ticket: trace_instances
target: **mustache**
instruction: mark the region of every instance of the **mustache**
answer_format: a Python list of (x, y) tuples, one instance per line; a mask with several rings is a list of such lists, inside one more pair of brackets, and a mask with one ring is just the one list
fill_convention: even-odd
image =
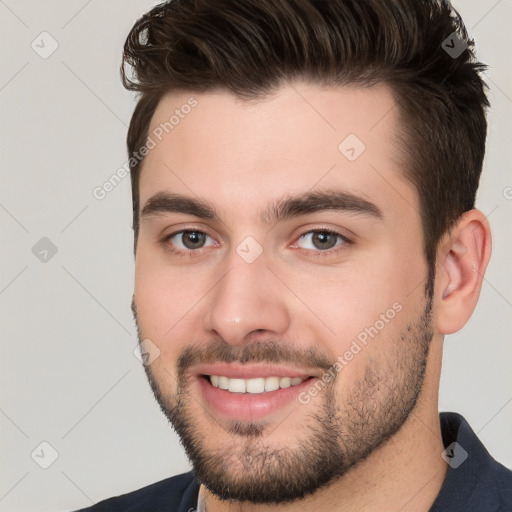
[[(299, 367), (317, 368), (327, 372), (337, 360), (332, 360), (318, 349), (314, 347), (303, 349), (288, 341), (276, 340), (255, 341), (242, 346), (234, 346), (221, 339), (216, 339), (207, 344), (195, 345), (188, 345), (179, 356), (177, 363), (178, 375), (184, 376), (192, 366), (200, 364), (210, 364), (219, 362), (244, 364), (255, 363), (271, 363), (290, 364)], [(142, 339), (138, 323), (137, 310), (134, 296), (132, 296), (131, 307), (137, 329), (138, 337)]]
[(214, 340), (207, 344), (198, 346), (194, 345), (187, 346), (177, 360), (178, 375), (185, 375), (189, 369), (198, 364), (209, 364), (218, 362), (247, 364), (252, 363), (287, 363), (299, 367), (317, 368), (327, 371), (331, 368), (335, 361), (330, 359), (316, 348), (300, 349), (288, 342), (276, 340), (255, 341), (242, 346), (233, 346), (223, 340)]

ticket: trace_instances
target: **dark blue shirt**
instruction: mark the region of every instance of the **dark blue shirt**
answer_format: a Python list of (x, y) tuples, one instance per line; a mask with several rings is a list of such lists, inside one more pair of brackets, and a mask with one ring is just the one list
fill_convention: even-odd
[[(429, 512), (512, 512), (512, 472), (492, 458), (464, 418), (457, 413), (440, 413), (443, 442), (445, 448), (444, 457), (449, 465), (445, 480), (439, 494)], [(194, 472), (190, 472), (169, 478), (132, 492), (105, 500), (93, 506), (76, 512), (188, 512), (196, 510), (199, 488), (199, 482), (195, 479)]]

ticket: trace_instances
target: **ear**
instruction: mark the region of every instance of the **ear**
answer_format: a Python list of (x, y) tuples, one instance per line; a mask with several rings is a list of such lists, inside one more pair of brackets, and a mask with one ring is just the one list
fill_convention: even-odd
[(474, 209), (463, 214), (455, 226), (443, 238), (438, 249), (436, 271), (437, 275), (436, 298), (437, 305), (436, 322), (437, 330), (443, 334), (450, 334), (458, 331), (467, 323), (477, 304), (485, 272), (491, 253), (491, 234), (489, 224), (485, 216), (481, 211)]

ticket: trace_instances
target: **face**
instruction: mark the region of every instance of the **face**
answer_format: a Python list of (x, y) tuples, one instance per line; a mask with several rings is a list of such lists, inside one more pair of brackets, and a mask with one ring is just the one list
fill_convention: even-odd
[(403, 175), (394, 138), (399, 123), (393, 98), (387, 87), (323, 89), (310, 83), (284, 86), (265, 100), (243, 102), (227, 92), (168, 95), (161, 100), (150, 125), (148, 148), (140, 179), (140, 227), (136, 255), (136, 275), (133, 307), (142, 344), (152, 355), (145, 369), (158, 402), (180, 436), (200, 481), (221, 498), (270, 504), (300, 498), (339, 478), (398, 431), (420, 399), (429, 344), (432, 337), (430, 303), (424, 295), (424, 280), (427, 275), (417, 193)]

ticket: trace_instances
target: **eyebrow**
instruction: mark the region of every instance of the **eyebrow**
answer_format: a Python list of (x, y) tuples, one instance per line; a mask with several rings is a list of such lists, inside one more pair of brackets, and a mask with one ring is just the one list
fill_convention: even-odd
[(215, 220), (219, 220), (219, 216), (216, 213), (215, 209), (205, 201), (183, 195), (165, 192), (158, 192), (149, 199), (141, 211), (141, 217), (147, 217), (160, 215), (168, 213), (179, 213), (191, 215), (204, 219)]
[[(268, 224), (299, 216), (327, 210), (345, 211), (363, 215), (382, 220), (384, 215), (377, 205), (360, 196), (344, 191), (328, 190), (330, 191), (309, 192), (300, 195), (283, 198), (270, 205), (260, 217), (263, 223)], [(147, 201), (141, 212), (141, 217), (148, 217), (171, 213), (178, 213), (192, 215), (196, 217), (209, 220), (220, 221), (220, 217), (213, 205), (201, 199), (162, 191), (155, 194)]]
[(294, 196), (282, 199), (273, 204), (262, 216), (262, 221), (266, 223), (276, 222), (298, 216), (326, 210), (346, 211), (371, 217), (377, 219), (382, 220), (383, 216), (382, 212), (377, 205), (355, 194), (344, 191), (329, 190), (329, 191), (308, 192), (299, 196)]

